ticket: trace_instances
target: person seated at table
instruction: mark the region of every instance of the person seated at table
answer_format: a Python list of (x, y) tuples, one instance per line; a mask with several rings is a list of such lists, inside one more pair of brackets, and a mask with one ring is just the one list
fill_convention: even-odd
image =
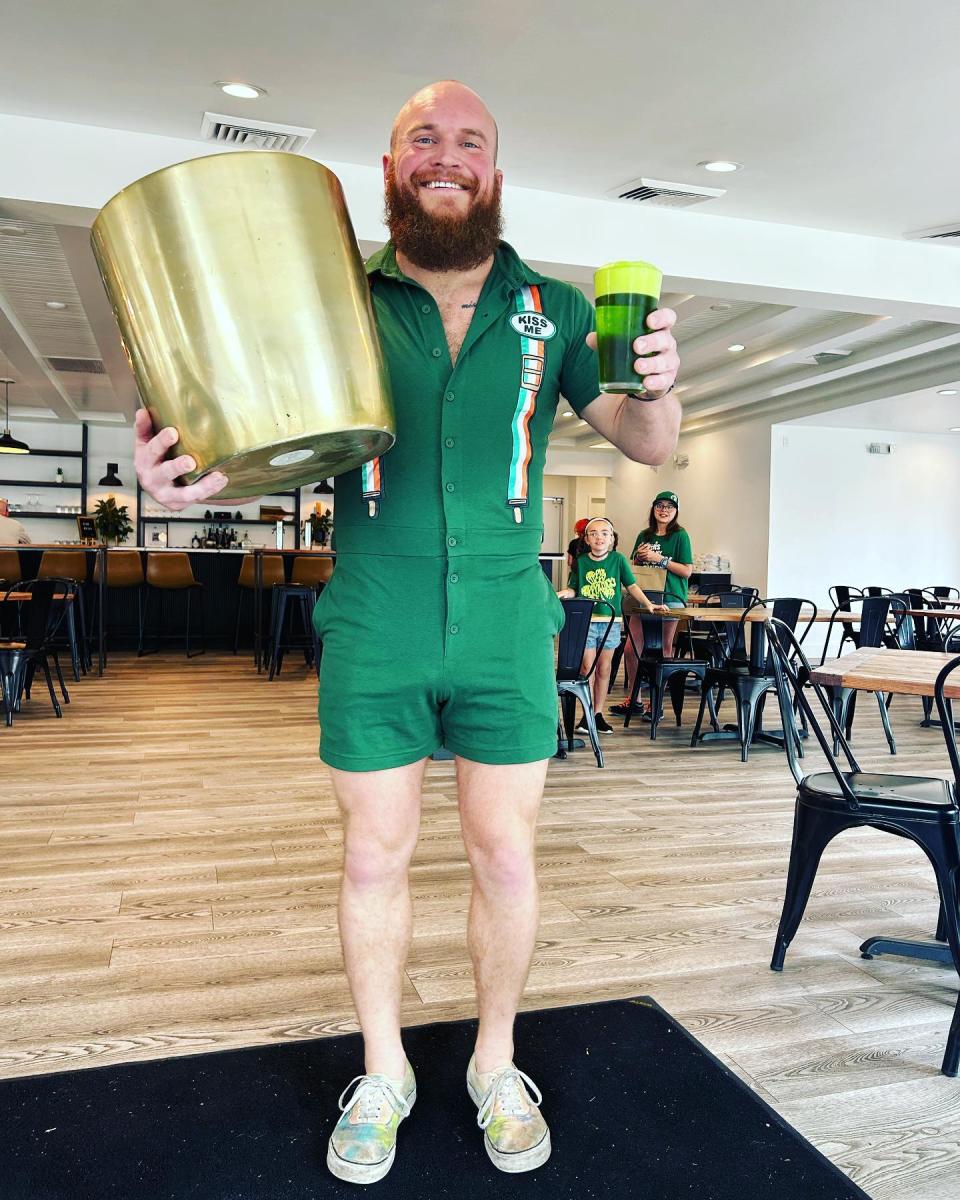
[(30, 544), (31, 540), (22, 523), (9, 516), (9, 506), (7, 498), (0, 498), (0, 546), (10, 546), (20, 544)]
[(589, 517), (576, 521), (575, 528), (575, 536), (568, 545), (566, 557), (567, 561), (568, 572), (573, 570), (575, 560), (588, 549), (583, 537), (584, 531), (589, 521)]
[[(592, 679), (592, 689), (597, 730), (602, 733), (613, 733), (613, 728), (606, 719), (603, 711), (609, 688), (613, 655), (621, 640), (621, 623), (618, 614), (608, 630), (612, 606), (615, 615), (621, 612), (622, 587), (648, 612), (669, 612), (665, 605), (653, 605), (637, 584), (629, 562), (616, 548), (618, 539), (612, 524), (607, 518), (594, 518), (587, 523), (584, 533), (587, 551), (576, 559), (565, 589), (558, 591), (560, 599), (580, 597), (596, 601), (592, 615), (580, 672), (585, 674), (597, 660)], [(578, 731), (586, 731), (585, 717), (577, 726)]]
[[(637, 536), (631, 555), (632, 562), (638, 565), (654, 566), (665, 570), (664, 589), (664, 602), (668, 608), (686, 608), (688, 593), (688, 581), (693, 569), (693, 555), (689, 534), (678, 522), (679, 502), (677, 494), (669, 490), (660, 492), (654, 499), (649, 513), (647, 525)], [(678, 626), (678, 621), (666, 621), (663, 626), (663, 654), (665, 658), (673, 657), (674, 640)], [(637, 659), (629, 637), (624, 648), (628, 681), (627, 689), (629, 695)], [(638, 650), (642, 651), (643, 641), (642, 624), (639, 618), (631, 617), (629, 627)], [(616, 715), (626, 715), (628, 700), (611, 708)], [(641, 704), (638, 711), (644, 711)]]

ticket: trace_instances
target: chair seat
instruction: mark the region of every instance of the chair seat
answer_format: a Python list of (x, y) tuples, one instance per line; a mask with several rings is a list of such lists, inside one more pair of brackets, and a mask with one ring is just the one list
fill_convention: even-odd
[(22, 642), (12, 641), (0, 639), (0, 650), (17, 650), (26, 648), (26, 643)]
[[(923, 809), (940, 812), (954, 808), (951, 784), (941, 779), (882, 773), (850, 772), (843, 774), (857, 798), (865, 815), (874, 816), (878, 812), (889, 811), (892, 807), (907, 808), (914, 813)], [(800, 788), (801, 796), (805, 799), (809, 796), (818, 802), (827, 801), (848, 812), (852, 811), (842, 794), (835, 776), (830, 771), (808, 775), (804, 778)]]

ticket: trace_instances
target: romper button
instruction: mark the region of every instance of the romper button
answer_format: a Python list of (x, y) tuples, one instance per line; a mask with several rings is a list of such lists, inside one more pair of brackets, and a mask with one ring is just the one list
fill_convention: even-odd
[(431, 311), (431, 307), (428, 303), (421, 304), (421, 311), (425, 314), (429, 314)]
[(453, 448), (455, 445), (455, 439), (449, 437), (445, 439), (444, 445), (448, 448)]
[(438, 358), (441, 356), (441, 351), (439, 347), (434, 347), (432, 351), (433, 357)]
[(450, 583), (455, 584), (459, 582), (460, 578), (459, 573), (452, 573), (449, 578)]
[(453, 635), (459, 634), (459, 625), (453, 623), (450, 627), (449, 632)]
[(445, 486), (446, 492), (455, 492), (455, 485), (449, 481)]
[(447, 545), (450, 547), (456, 547), (458, 539), (453, 536), (447, 537)]
[(444, 399), (448, 402), (453, 402), (455, 398), (455, 394), (451, 391), (448, 391), (445, 395)]

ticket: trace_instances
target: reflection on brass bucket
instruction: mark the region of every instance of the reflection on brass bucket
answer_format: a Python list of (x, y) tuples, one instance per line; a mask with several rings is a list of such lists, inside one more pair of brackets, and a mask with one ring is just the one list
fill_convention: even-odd
[(319, 163), (293, 154), (257, 151), (226, 153), (192, 160), (158, 171), (125, 188), (106, 204), (93, 224), (92, 245), (142, 397), (156, 427), (175, 426), (181, 437), (170, 456), (188, 452), (198, 464), (191, 481), (216, 468), (227, 473), (230, 483), (218, 499), (267, 494), (342, 473), (388, 450), (395, 440), (393, 410), (365, 273), (337, 177)]

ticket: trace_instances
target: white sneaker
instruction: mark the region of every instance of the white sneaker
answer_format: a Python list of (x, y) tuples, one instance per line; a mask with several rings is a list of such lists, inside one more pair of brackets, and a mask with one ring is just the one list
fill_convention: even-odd
[(352, 1080), (340, 1097), (338, 1103), (342, 1114), (329, 1140), (326, 1164), (333, 1175), (345, 1181), (366, 1184), (381, 1180), (389, 1171), (395, 1159), (397, 1132), (400, 1122), (408, 1116), (416, 1099), (416, 1080), (408, 1061), (403, 1080), (398, 1082), (383, 1075), (363, 1075)]
[(512, 1064), (482, 1075), (476, 1071), (475, 1058), (471, 1057), (467, 1073), (467, 1087), (471, 1098), (478, 1107), (477, 1125), (484, 1130), (484, 1143), (489, 1157), (496, 1167), (504, 1172), (517, 1173), (532, 1170), (546, 1162), (551, 1153), (551, 1142), (549, 1130), (539, 1110), (543, 1097), (531, 1079)]

